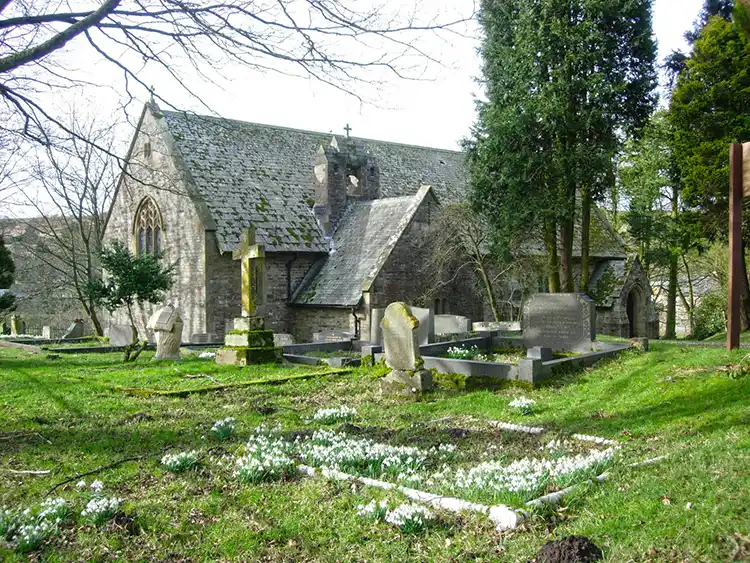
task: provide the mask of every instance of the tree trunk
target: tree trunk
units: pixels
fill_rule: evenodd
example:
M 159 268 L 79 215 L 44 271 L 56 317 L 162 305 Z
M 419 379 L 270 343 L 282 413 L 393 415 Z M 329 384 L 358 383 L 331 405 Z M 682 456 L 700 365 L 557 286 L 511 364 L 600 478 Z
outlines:
M 741 277 L 741 292 L 740 296 L 741 304 L 741 328 L 743 331 L 750 328 L 750 287 L 748 283 L 748 279 L 746 259 L 746 249 L 745 242 L 743 239 L 741 248 L 742 256 L 742 260 L 740 261 Z
M 496 297 L 490 280 L 487 274 L 483 263 L 479 262 L 477 265 L 477 269 L 482 280 L 493 316 L 495 322 L 501 321 L 497 307 Z
M 102 325 L 95 308 L 93 306 L 89 306 L 88 315 L 94 327 L 97 336 L 101 337 L 104 336 Z
M 667 296 L 667 313 L 665 337 L 668 341 L 676 339 L 676 304 L 678 288 L 678 256 L 673 252 L 670 253 L 669 268 L 668 295 Z
M 683 253 L 682 255 L 682 259 L 686 274 L 689 293 L 689 302 L 686 308 L 688 313 L 689 325 L 689 332 L 691 336 L 694 332 L 694 319 L 695 297 L 693 281 L 689 265 Z
M 574 222 L 572 218 L 566 218 L 561 224 L 560 234 L 561 236 L 561 245 L 562 251 L 560 257 L 560 279 L 562 291 L 566 293 L 573 293 L 575 290 L 574 286 L 573 273 L 572 255 L 574 231 Z
M 547 256 L 548 282 L 550 293 L 560 293 L 560 282 L 557 243 L 557 226 L 555 220 L 547 220 L 545 223 L 545 243 Z
M 581 192 L 582 203 L 581 204 L 581 264 L 580 285 L 579 289 L 581 293 L 588 293 L 589 277 L 589 272 L 590 234 L 591 202 L 590 192 L 586 187 L 582 187 Z

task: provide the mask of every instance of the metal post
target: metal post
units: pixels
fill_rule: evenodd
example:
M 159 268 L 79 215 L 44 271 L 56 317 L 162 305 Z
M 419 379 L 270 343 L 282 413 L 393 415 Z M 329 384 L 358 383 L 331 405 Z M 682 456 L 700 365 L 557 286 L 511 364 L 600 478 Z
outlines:
M 743 148 L 741 144 L 732 144 L 730 150 L 730 164 L 729 225 L 729 282 L 728 317 L 727 350 L 739 349 L 740 341 L 741 322 L 740 307 L 740 293 L 742 289 L 740 278 L 742 274 L 741 262 L 742 258 L 742 209 L 743 187 Z

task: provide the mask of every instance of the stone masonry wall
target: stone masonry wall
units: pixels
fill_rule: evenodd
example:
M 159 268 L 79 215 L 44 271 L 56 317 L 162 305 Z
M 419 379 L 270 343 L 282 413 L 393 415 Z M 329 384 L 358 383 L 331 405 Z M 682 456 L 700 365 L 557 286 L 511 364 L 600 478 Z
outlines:
M 482 320 L 482 301 L 475 296 L 470 276 L 460 276 L 449 286 L 442 289 L 439 294 L 426 296 L 430 282 L 422 274 L 429 251 L 425 244 L 429 245 L 429 241 L 425 241 L 424 233 L 429 226 L 431 220 L 438 212 L 438 205 L 434 199 L 427 197 L 416 213 L 410 224 L 386 261 L 370 290 L 370 308 L 384 308 L 393 301 L 403 301 L 412 305 L 434 308 L 434 300 L 438 298 L 445 300 L 447 309 L 452 314 L 467 316 L 473 320 Z M 362 323 L 362 338 L 369 339 L 369 314 L 367 320 Z
M 298 343 L 312 342 L 313 333 L 317 332 L 338 331 L 346 331 L 354 333 L 355 329 L 351 310 L 345 309 L 330 308 L 294 307 L 294 319 L 292 323 L 292 333 Z
M 266 317 L 266 329 L 279 333 L 291 333 L 293 313 L 288 304 L 290 291 L 292 295 L 319 256 L 312 254 L 275 253 L 265 255 L 265 305 L 259 307 L 258 312 Z M 220 254 L 213 233 L 206 233 L 206 244 L 207 298 L 208 331 L 222 339 L 228 322 L 241 315 L 240 277 L 241 266 L 239 261 L 233 260 L 230 253 Z
M 135 252 L 136 245 L 133 229 L 136 210 L 145 196 L 153 197 L 161 213 L 163 222 L 162 246 L 165 261 L 178 264 L 178 271 L 175 285 L 165 300 L 178 307 L 184 321 L 183 340 L 188 341 L 193 333 L 206 332 L 205 306 L 204 231 L 203 223 L 187 191 L 185 181 L 171 157 L 171 139 L 164 126 L 163 120 L 156 118 L 147 110 L 140 132 L 134 142 L 128 176 L 124 176 L 112 207 L 105 235 L 105 242 L 120 240 Z M 137 309 L 136 322 L 142 337 L 146 336 L 145 326 L 152 311 L 152 306 Z M 111 316 L 110 324 L 128 324 L 127 315 L 123 309 Z M 145 142 L 151 143 L 151 156 L 146 155 Z

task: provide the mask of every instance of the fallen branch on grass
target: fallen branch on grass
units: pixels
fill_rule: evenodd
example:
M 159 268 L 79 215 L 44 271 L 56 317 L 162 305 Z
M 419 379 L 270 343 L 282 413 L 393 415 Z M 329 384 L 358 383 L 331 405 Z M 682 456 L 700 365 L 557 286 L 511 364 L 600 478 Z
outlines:
M 141 455 L 123 458 L 112 463 L 99 467 L 95 469 L 72 476 L 56 484 L 43 495 L 48 496 L 60 487 L 71 482 L 79 480 L 84 477 L 98 473 L 118 466 L 124 463 L 132 461 L 139 461 L 150 457 L 159 455 L 172 448 L 171 446 L 160 449 L 159 451 Z

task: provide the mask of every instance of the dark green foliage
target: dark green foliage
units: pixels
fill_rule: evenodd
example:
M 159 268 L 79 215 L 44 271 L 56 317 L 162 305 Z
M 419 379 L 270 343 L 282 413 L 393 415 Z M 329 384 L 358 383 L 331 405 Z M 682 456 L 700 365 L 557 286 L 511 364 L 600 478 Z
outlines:
M 727 307 L 727 295 L 723 292 L 716 291 L 706 294 L 697 305 L 695 313 L 695 325 L 693 338 L 699 340 L 703 340 L 717 333 L 726 331 Z
M 538 241 L 544 229 L 556 238 L 558 224 L 563 234 L 563 264 L 571 260 L 576 191 L 584 189 L 595 199 L 613 182 L 613 158 L 619 147 L 618 130 L 633 131 L 646 122 L 656 101 L 652 92 L 657 80 L 654 69 L 655 47 L 651 34 L 650 1 L 641 0 L 483 0 L 479 17 L 484 33 L 481 50 L 487 101 L 478 104 L 478 119 L 470 139 L 465 142 L 470 166 L 473 205 L 491 221 L 499 248 L 505 250 L 518 232 L 534 234 Z M 548 237 L 547 244 L 550 271 L 558 267 L 553 249 L 558 245 Z
M 0 289 L 9 289 L 14 282 L 15 270 L 15 265 L 10 251 L 5 244 L 4 237 L 0 234 Z
M 14 282 L 15 266 L 10 250 L 5 245 L 4 237 L 0 234 L 0 289 L 9 289 Z M 0 314 L 15 310 L 15 296 L 8 292 L 4 292 L 0 297 Z
M 694 43 L 700 36 L 702 30 L 712 17 L 716 16 L 720 17 L 726 21 L 730 21 L 732 16 L 735 2 L 732 0 L 704 0 L 704 4 L 699 16 L 695 22 L 693 29 L 685 34 L 685 38 L 691 43 Z
M 163 266 L 159 254 L 145 253 L 134 255 L 118 240 L 101 250 L 101 262 L 106 275 L 105 280 L 95 280 L 89 284 L 89 293 L 95 301 L 111 312 L 122 307 L 131 308 L 134 304 L 155 303 L 163 299 L 164 293 L 173 287 L 175 275 L 175 265 Z
M 687 62 L 687 68 L 680 76 L 671 101 L 670 116 L 674 129 L 674 149 L 684 186 L 683 196 L 687 204 L 703 211 L 705 233 L 711 237 L 724 236 L 727 227 L 729 172 L 729 143 L 750 141 L 750 51 L 747 40 L 738 33 L 730 23 L 719 17 L 713 17 L 695 42 L 693 54 Z
M 119 241 L 115 241 L 111 245 L 103 247 L 100 256 L 102 266 L 107 276 L 102 280 L 94 280 L 88 283 L 87 294 L 95 304 L 102 306 L 111 312 L 124 307 L 128 313 L 133 333 L 132 345 L 125 348 L 125 361 L 137 358 L 143 346 L 131 358 L 130 353 L 138 344 L 136 328 L 133 313 L 133 308 L 135 304 L 156 303 L 162 300 L 165 293 L 171 289 L 175 280 L 175 265 L 163 265 L 159 254 L 151 253 L 133 254 Z

